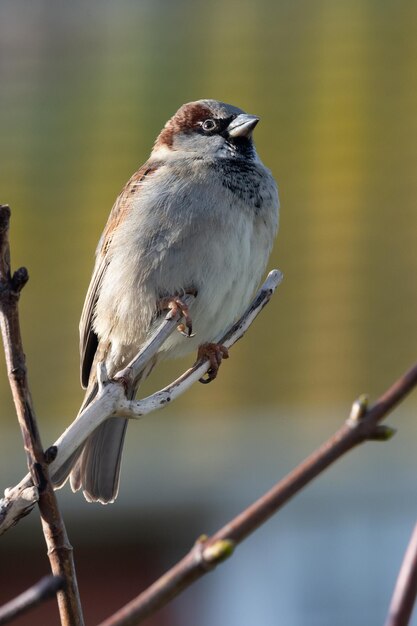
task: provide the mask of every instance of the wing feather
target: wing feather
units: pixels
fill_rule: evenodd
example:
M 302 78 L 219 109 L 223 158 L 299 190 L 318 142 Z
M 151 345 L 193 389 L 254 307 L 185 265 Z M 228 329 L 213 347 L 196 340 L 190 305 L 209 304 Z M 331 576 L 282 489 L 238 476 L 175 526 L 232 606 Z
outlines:
M 126 215 L 132 208 L 133 204 L 132 199 L 136 199 L 145 178 L 152 174 L 160 167 L 161 163 L 148 161 L 131 177 L 116 200 L 109 217 L 98 246 L 96 254 L 96 261 L 89 287 L 86 296 L 81 316 L 79 328 L 80 334 L 80 357 L 81 383 L 85 389 L 88 385 L 91 369 L 99 342 L 98 338 L 94 330 L 93 325 L 96 304 L 98 299 L 102 282 L 109 263 L 108 252 L 113 235 L 118 226 L 124 219 Z

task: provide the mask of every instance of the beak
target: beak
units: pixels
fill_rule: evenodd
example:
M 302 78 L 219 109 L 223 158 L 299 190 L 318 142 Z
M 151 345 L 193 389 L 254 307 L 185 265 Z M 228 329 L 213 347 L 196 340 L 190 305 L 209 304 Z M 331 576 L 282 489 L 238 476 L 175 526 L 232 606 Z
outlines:
M 252 115 L 243 113 L 239 115 L 231 122 L 227 128 L 228 135 L 232 138 L 242 137 L 246 138 L 250 138 L 253 130 L 259 121 L 259 117 Z

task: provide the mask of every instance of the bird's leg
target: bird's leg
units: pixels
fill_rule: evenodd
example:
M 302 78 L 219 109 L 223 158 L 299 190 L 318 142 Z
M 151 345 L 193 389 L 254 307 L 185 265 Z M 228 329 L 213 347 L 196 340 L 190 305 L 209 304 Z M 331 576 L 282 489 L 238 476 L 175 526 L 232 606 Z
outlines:
M 210 367 L 207 373 L 207 378 L 202 377 L 198 380 L 203 384 L 207 384 L 216 378 L 222 360 L 229 358 L 229 351 L 224 345 L 216 343 L 204 343 L 199 346 L 198 351 L 196 364 L 208 359 L 210 363 Z
M 180 333 L 187 337 L 192 337 L 192 320 L 189 311 L 188 305 L 182 300 L 180 296 L 168 296 L 158 300 L 158 310 L 162 311 L 169 309 L 172 316 L 179 314 L 184 318 L 185 324 L 180 324 L 176 327 Z M 196 296 L 197 294 L 196 290 L 189 290 L 184 293 Z

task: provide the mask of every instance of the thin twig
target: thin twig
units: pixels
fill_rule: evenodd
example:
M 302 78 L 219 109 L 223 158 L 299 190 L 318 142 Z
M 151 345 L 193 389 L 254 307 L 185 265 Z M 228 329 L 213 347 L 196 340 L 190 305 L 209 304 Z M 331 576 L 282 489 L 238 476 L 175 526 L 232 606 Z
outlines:
M 189 369 L 175 381 L 163 389 L 137 401 L 126 400 L 124 380 L 135 378 L 147 362 L 151 360 L 167 337 L 173 332 L 180 318 L 170 314 L 160 324 L 152 336 L 139 353 L 124 369 L 116 374 L 113 379 L 108 379 L 103 362 L 98 365 L 99 391 L 94 399 L 55 443 L 57 455 L 50 467 L 51 476 L 56 471 L 102 422 L 111 417 L 118 416 L 131 419 L 138 419 L 151 412 L 163 408 L 183 393 L 206 373 L 210 366 L 207 359 Z M 269 301 L 282 279 L 282 274 L 277 270 L 272 270 L 250 305 L 241 318 L 219 341 L 230 349 L 244 334 L 257 316 Z
M 388 441 L 394 431 L 389 427 L 378 424 L 417 385 L 417 363 L 390 387 L 371 408 L 367 408 L 367 400 L 363 395 L 353 405 L 349 418 L 341 428 L 311 455 L 269 491 L 209 538 L 201 537 L 186 556 L 147 589 L 113 615 L 102 622 L 99 626 L 131 626 L 142 623 L 145 619 L 156 612 L 190 585 L 232 554 L 234 547 L 242 541 L 281 508 L 298 492 L 349 450 L 366 440 Z M 416 591 L 413 587 L 414 600 Z
M 64 588 L 65 582 L 63 577 L 50 575 L 44 577 L 37 583 L 6 604 L 0 607 L 0 626 L 10 622 L 18 617 L 22 614 L 28 611 L 54 596 L 60 590 Z
M 118 416 L 136 419 L 166 406 L 185 391 L 205 374 L 210 366 L 207 360 L 195 365 L 167 387 L 141 400 L 131 401 L 126 399 L 125 386 L 121 381 L 134 377 L 154 355 L 170 333 L 174 331 L 180 317 L 169 315 L 166 319 L 161 321 L 153 335 L 135 358 L 120 372 L 113 379 L 109 380 L 103 363 L 99 364 L 98 372 L 99 391 L 94 399 L 61 436 L 51 448 L 56 455 L 49 468 L 51 477 L 70 456 L 102 422 L 110 417 Z M 282 279 L 280 270 L 272 270 L 250 305 L 239 321 L 228 331 L 220 341 L 229 348 L 241 338 L 258 315 L 269 301 Z M 16 523 L 21 515 L 30 512 L 31 505 L 29 500 L 31 481 L 30 476 L 26 476 L 18 485 L 6 491 L 5 496 L 0 502 L 0 535 Z M 19 501 L 23 496 L 27 498 L 23 501 Z
M 385 626 L 406 626 L 409 624 L 417 594 L 417 523 L 414 528 L 404 556 L 391 601 Z
M 118 415 L 132 419 L 137 419 L 172 402 L 181 395 L 196 382 L 201 379 L 210 367 L 209 360 L 205 360 L 197 363 L 186 371 L 177 379 L 161 390 L 154 393 L 146 398 L 135 401 L 122 401 L 118 409 Z M 220 343 L 229 349 L 242 338 L 253 322 L 270 300 L 275 291 L 282 281 L 283 277 L 282 273 L 277 269 L 270 271 L 265 281 L 254 298 L 252 302 L 241 318 L 220 338 Z
M 131 602 L 101 624 L 101 626 L 122 626 L 138 624 L 155 612 L 192 583 L 231 555 L 236 546 L 286 503 L 301 489 L 349 450 L 366 440 L 387 440 L 393 435 L 393 429 L 378 424 L 417 385 L 417 364 L 382 395 L 372 408 L 368 409 L 366 400 L 363 396 L 354 403 L 349 419 L 330 439 L 262 497 L 209 538 L 201 537 L 187 555 L 161 578 Z M 387 626 L 407 626 L 417 592 L 417 526 L 404 559 L 391 606 Z M 119 394 L 111 414 L 137 418 L 175 398 L 206 372 L 209 366 L 205 363 L 194 367 L 165 389 L 137 402 L 129 402 Z M 3 317 L 10 321 L 4 314 L 4 284 L 9 283 L 9 299 L 12 294 L 16 305 L 19 292 L 27 278 L 25 271 L 19 270 L 11 279 L 9 271 L 4 274 L 0 271 L 0 297 Z M 12 387 L 20 403 L 19 385 L 26 386 L 26 374 L 23 360 L 14 368 L 9 368 Z M 42 455 L 41 462 L 33 468 L 32 477 L 40 492 L 40 501 L 45 490 L 42 481 L 48 473 Z M 101 391 L 108 387 L 117 385 L 117 380 L 109 381 L 102 366 L 99 373 Z M 8 245 L 4 248 L 0 246 L 0 266 L 9 267 Z M 28 391 L 23 398 L 27 403 L 23 408 L 33 419 L 30 397 Z M 30 483 L 23 485 L 23 480 L 19 487 L 29 501 L 33 494 L 29 494 Z M 234 328 L 237 337 L 223 339 L 225 344 L 230 340 L 230 345 L 240 337 L 238 328 Z M 3 334 L 12 334 L 9 327 L 2 321 Z M 32 436 L 31 430 L 37 426 L 33 421 L 27 434 Z M 0 219 L 0 235 L 4 234 L 2 224 Z M 144 359 L 143 354 L 135 358 Z M 135 374 L 133 369 L 128 375 Z
M 26 365 L 19 324 L 18 303 L 21 290 L 28 280 L 28 273 L 23 267 L 11 275 L 10 266 L 10 253 L 8 236 L 10 217 L 10 210 L 8 206 L 0 206 L 0 323 L 6 359 L 9 381 L 23 438 L 29 470 L 33 485 L 37 488 L 39 508 L 52 571 L 54 575 L 63 577 L 65 581 L 65 589 L 58 592 L 57 596 L 62 626 L 81 626 L 83 622 L 72 552 L 50 479 L 47 464 L 41 443 L 27 377 Z

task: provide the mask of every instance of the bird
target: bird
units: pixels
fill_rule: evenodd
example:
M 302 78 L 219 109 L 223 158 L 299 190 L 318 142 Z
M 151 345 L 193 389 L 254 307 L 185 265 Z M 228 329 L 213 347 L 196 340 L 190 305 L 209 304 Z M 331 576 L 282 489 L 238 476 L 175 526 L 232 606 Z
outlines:
M 257 153 L 252 134 L 260 118 L 232 105 L 212 99 L 203 99 L 184 104 L 166 123 L 156 140 L 149 158 L 130 178 L 115 202 L 97 247 L 94 268 L 80 320 L 81 383 L 86 390 L 80 412 L 92 401 L 98 390 L 96 374 L 97 363 L 104 361 L 110 377 L 128 363 L 139 351 L 164 311 L 171 309 L 182 314 L 184 321 L 164 343 L 155 357 L 142 371 L 135 384 L 126 389 L 127 398 L 133 399 L 141 382 L 146 378 L 159 360 L 181 356 L 196 350 L 197 358 L 208 357 L 211 365 L 204 383 L 214 380 L 222 359 L 229 357 L 226 348 L 219 343 L 221 336 L 245 311 L 264 273 L 278 228 L 279 216 L 278 188 L 270 170 L 263 165 Z M 115 501 L 119 490 L 121 458 L 127 423 L 125 418 L 111 417 L 98 427 L 52 478 L 56 488 L 61 487 L 69 477 L 73 492 L 82 489 L 87 501 L 106 503 Z M 182 300 L 186 293 L 195 296 L 188 308 Z

